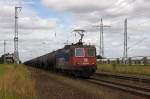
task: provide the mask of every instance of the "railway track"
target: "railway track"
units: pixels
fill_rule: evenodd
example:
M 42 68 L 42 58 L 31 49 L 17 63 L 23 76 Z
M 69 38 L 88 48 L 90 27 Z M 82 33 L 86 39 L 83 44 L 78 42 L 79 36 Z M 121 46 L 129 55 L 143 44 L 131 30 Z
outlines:
M 115 77 L 113 74 L 113 78 L 117 77 L 116 78 L 116 80 L 111 80 L 107 79 L 108 74 L 104 80 L 104 76 L 103 79 L 100 74 L 95 74 L 97 75 L 90 78 L 91 79 L 87 79 L 88 82 L 98 85 L 109 87 L 113 88 L 127 92 L 140 96 L 148 97 L 148 99 L 150 98 L 150 87 L 141 86 L 137 86 L 135 82 L 134 86 L 133 84 L 130 84 L 122 82 L 118 82 L 117 80 L 118 78 L 120 79 L 131 80 L 132 77 L 128 77 L 120 76 L 115 75 Z M 132 80 L 137 81 L 139 81 L 137 77 L 136 79 L 132 79 Z M 145 82 L 147 83 L 146 79 L 144 79 L 144 83 Z
M 149 77 L 144 77 L 132 76 L 120 74 L 119 75 L 115 74 L 108 73 L 104 73 L 100 72 L 102 73 L 95 73 L 94 75 L 99 76 L 103 76 L 107 77 L 105 76 L 109 77 L 122 79 L 134 81 L 146 83 L 148 83 L 149 85 L 150 81 L 150 77 L 148 78 Z

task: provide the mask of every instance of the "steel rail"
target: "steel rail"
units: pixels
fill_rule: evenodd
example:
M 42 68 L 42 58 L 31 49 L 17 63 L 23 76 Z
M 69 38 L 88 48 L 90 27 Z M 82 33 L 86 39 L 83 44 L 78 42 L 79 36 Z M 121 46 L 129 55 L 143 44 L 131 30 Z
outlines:
M 115 74 L 103 73 L 96 73 L 93 75 L 102 76 L 109 76 L 115 78 L 123 79 L 126 80 L 137 81 L 145 83 L 150 83 L 150 78 L 146 78 L 134 76 L 125 75 L 119 74 L 120 75 Z
M 141 86 L 136 86 L 125 84 L 120 83 L 112 81 L 105 80 L 101 79 L 99 79 L 92 77 L 91 79 L 87 79 L 88 82 L 98 85 L 100 85 L 113 88 L 127 92 L 132 93 L 139 96 L 139 95 L 142 96 L 146 97 L 150 97 L 150 88 L 140 87 Z

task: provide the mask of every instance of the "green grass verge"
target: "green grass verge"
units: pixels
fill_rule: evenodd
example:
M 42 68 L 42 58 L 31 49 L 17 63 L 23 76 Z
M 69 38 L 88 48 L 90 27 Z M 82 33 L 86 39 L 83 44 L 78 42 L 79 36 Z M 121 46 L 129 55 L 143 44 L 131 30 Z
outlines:
M 5 72 L 7 69 L 5 66 L 5 65 L 0 64 L 0 76 L 2 76 Z
M 116 64 L 97 64 L 98 70 L 106 72 L 120 73 L 129 74 L 143 75 L 147 75 L 150 76 L 150 66 L 138 65 L 130 65 Z
M 36 91 L 35 86 L 35 81 L 31 79 L 31 77 L 30 73 L 27 68 L 23 65 L 10 64 L 6 65 L 8 64 L 2 65 L 1 63 L 0 68 L 1 75 L 0 78 L 0 99 L 37 99 Z

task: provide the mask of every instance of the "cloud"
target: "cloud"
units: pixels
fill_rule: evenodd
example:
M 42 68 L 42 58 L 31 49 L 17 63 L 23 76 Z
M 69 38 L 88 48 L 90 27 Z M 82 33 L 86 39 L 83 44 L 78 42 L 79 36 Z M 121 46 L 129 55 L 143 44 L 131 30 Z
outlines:
M 37 29 L 35 30 L 39 29 L 43 29 L 43 30 L 47 29 L 51 29 L 55 28 L 57 24 L 54 20 L 50 19 L 43 19 L 37 16 L 33 17 L 24 17 L 20 19 L 20 28 L 23 29 Z
M 30 9 L 27 5 L 23 6 L 22 10 L 19 14 L 19 23 L 18 21 L 19 27 L 19 45 L 20 57 L 23 61 L 28 59 L 28 57 L 24 56 L 26 51 L 27 53 L 28 51 L 24 49 L 26 45 L 27 46 L 31 46 L 35 44 L 35 41 L 37 42 L 41 42 L 39 41 L 41 40 L 45 41 L 43 40 L 49 39 L 53 30 L 57 25 L 57 20 L 53 18 L 44 18 L 44 19 L 36 14 L 36 13 L 31 7 Z M 3 53 L 3 42 L 4 40 L 8 40 L 7 43 L 7 52 L 11 52 L 12 53 L 14 49 L 13 48 L 14 28 L 14 13 L 15 13 L 14 9 L 15 5 L 19 5 L 19 1 L 21 0 L 15 0 L 14 2 L 10 2 L 6 0 L 7 1 L 1 0 L 3 1 L 0 1 L 0 21 L 0 47 L 1 45 L 0 51 L 0 55 L 4 54 Z M 27 44 L 29 43 L 33 44 L 31 45 Z M 37 48 L 41 46 L 39 46 L 34 47 Z M 24 43 L 28 41 L 30 42 L 26 43 Z M 32 47 L 33 49 L 35 48 L 33 47 Z M 36 40 L 34 40 L 35 38 Z M 35 53 L 34 55 L 36 55 Z
M 82 10 L 82 13 L 87 12 L 89 12 L 97 10 L 100 8 L 105 8 L 109 5 L 115 3 L 113 2 L 117 0 L 112 0 L 108 2 L 107 0 L 100 0 L 102 1 L 97 0 L 93 0 L 92 2 L 89 0 L 79 0 L 81 1 L 73 0 L 60 0 L 62 1 L 58 0 L 42 0 L 42 1 L 45 5 L 49 7 L 57 10 L 68 11 L 77 12 L 81 13 Z
M 139 53 L 142 55 L 148 55 L 150 54 L 148 51 L 144 52 L 143 48 L 149 48 L 147 44 L 149 41 L 150 37 L 149 30 L 150 24 L 150 20 L 149 15 L 150 17 L 150 12 L 147 10 L 150 9 L 150 4 L 149 0 L 91 0 L 79 0 L 81 1 L 75 0 L 42 0 L 43 4 L 49 8 L 49 9 L 58 11 L 71 13 L 75 20 L 74 24 L 73 24 L 72 28 L 77 28 L 86 29 L 89 33 L 85 38 L 86 43 L 90 42 L 94 44 L 99 48 L 99 28 L 94 27 L 95 25 L 99 25 L 100 23 L 100 18 L 103 18 L 103 23 L 106 25 L 110 25 L 113 27 L 109 28 L 104 28 L 104 37 L 106 56 L 111 57 L 117 57 L 122 56 L 123 50 L 123 45 L 124 23 L 124 19 L 128 17 L 128 37 L 129 39 L 127 44 L 132 45 L 137 42 L 144 38 L 146 39 L 143 44 L 138 44 L 134 47 L 133 48 L 137 53 L 132 54 L 129 50 L 130 56 L 137 55 L 135 54 L 139 55 Z M 117 54 L 111 54 L 115 52 L 116 52 L 117 49 Z M 138 48 L 136 48 L 137 45 Z
M 20 43 L 19 41 L 20 53 L 21 59 L 26 60 L 29 58 L 33 58 L 52 51 L 62 47 L 66 42 L 71 43 L 79 40 L 79 36 L 73 35 L 75 34 L 69 33 L 74 29 L 86 29 L 87 31 L 84 38 L 84 42 L 88 44 L 92 44 L 96 45 L 97 49 L 97 54 L 99 50 L 99 28 L 94 26 L 100 25 L 100 18 L 103 18 L 103 24 L 112 26 L 109 28 L 104 28 L 105 55 L 108 57 L 121 57 L 123 53 L 123 49 L 124 19 L 128 17 L 128 47 L 138 42 L 142 39 L 146 39 L 133 47 L 131 51 L 129 51 L 129 56 L 140 55 L 148 55 L 150 54 L 148 50 L 150 50 L 149 46 L 150 38 L 149 30 L 150 24 L 150 12 L 147 10 L 150 9 L 150 4 L 149 0 L 91 0 L 41 0 L 43 6 L 49 9 L 49 14 L 50 14 L 49 18 L 44 18 L 40 16 L 40 12 L 36 12 L 32 7 L 25 5 L 25 6 L 20 13 L 19 26 L 19 37 Z M 1 40 L 8 39 L 13 39 L 14 25 L 14 4 L 6 4 L 6 1 L 2 0 L 4 4 L 0 4 L 1 8 L 0 9 L 0 30 Z M 22 0 L 14 0 L 15 5 L 19 5 Z M 23 0 L 28 2 L 26 3 L 32 2 L 32 4 L 36 5 L 36 2 L 33 0 Z M 38 5 L 39 9 L 44 9 Z M 55 31 L 57 35 L 55 38 Z M 1 46 L 4 43 L 0 43 Z M 54 14 L 50 11 L 55 12 Z M 57 15 L 50 15 L 55 14 Z M 12 44 L 13 47 L 13 43 Z
M 36 15 L 21 15 L 20 20 L 19 18 L 19 23 L 18 23 L 20 27 L 20 29 L 50 29 L 55 28 L 57 24 L 55 20 L 53 19 L 43 19 Z M 1 10 L 0 19 L 1 23 L 0 24 L 0 28 L 3 29 L 10 29 L 14 28 L 14 6 L 5 5 L 1 7 L 0 12 Z

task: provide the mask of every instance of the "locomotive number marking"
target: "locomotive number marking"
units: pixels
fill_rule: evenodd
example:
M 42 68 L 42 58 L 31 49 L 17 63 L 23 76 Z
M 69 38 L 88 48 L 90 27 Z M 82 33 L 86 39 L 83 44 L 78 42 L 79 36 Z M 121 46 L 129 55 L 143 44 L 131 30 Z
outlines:
M 86 59 L 85 57 L 84 60 L 83 64 L 89 64 L 88 61 L 87 57 Z

